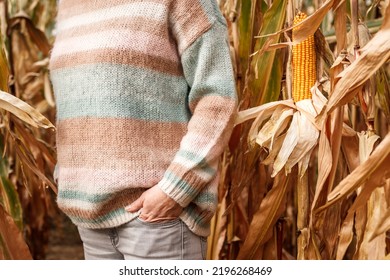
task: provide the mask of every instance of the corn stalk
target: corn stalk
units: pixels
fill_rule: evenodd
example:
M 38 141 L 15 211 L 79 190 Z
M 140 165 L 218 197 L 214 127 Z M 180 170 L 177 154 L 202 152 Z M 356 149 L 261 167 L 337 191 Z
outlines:
M 49 26 L 53 19 L 47 13 L 56 1 L 9 1 L 0 1 L 2 17 L 1 26 L 0 56 L 1 84 L 0 100 L 1 118 L 0 151 L 1 151 L 0 166 L 1 181 L 0 188 L 0 259 L 18 259 L 43 258 L 47 233 L 49 212 L 54 210 L 51 195 L 47 191 L 49 187 L 56 193 L 56 187 L 52 181 L 52 174 L 55 162 L 55 155 L 52 148 L 54 143 L 54 127 L 48 119 L 54 119 L 54 104 L 47 70 L 48 54 L 51 47 L 43 30 L 36 27 Z
M 389 59 L 390 52 L 388 40 L 390 8 L 383 12 L 383 18 L 374 18 L 373 13 L 367 10 L 378 9 L 379 5 L 364 8 L 357 6 L 358 1 L 313 1 L 313 7 L 306 1 L 242 1 L 222 1 L 222 8 L 229 22 L 234 51 L 233 55 L 237 72 L 237 88 L 241 106 L 228 151 L 222 159 L 220 188 L 220 209 L 214 220 L 214 230 L 209 240 L 213 245 L 209 258 L 218 259 L 337 259 L 383 259 L 390 251 L 385 233 L 389 228 L 389 173 L 386 169 L 387 155 L 382 150 L 380 159 L 375 149 L 387 144 L 389 96 L 388 78 L 383 67 Z M 317 81 L 311 90 L 313 96 L 312 100 L 295 102 L 290 99 L 293 81 L 297 78 L 292 79 L 291 48 L 314 34 L 316 39 L 317 65 Z M 384 22 L 376 35 L 363 43 L 359 35 L 365 20 Z M 309 17 L 299 24 L 295 37 L 291 38 L 292 18 L 297 10 L 310 12 Z M 317 28 L 336 29 L 336 44 L 329 44 Z M 372 131 L 370 138 L 359 145 L 357 129 Z M 356 161 L 363 149 L 367 151 L 361 161 Z M 277 72 L 272 70 L 279 61 L 281 66 Z M 381 139 L 372 136 L 375 128 Z M 351 36 L 347 34 L 350 25 L 352 27 Z M 361 180 L 369 180 L 363 186 Z M 268 26 L 272 17 L 272 27 Z M 312 132 L 308 137 L 308 127 Z M 356 48 L 357 41 L 361 49 Z M 350 180 L 359 177 L 358 181 Z

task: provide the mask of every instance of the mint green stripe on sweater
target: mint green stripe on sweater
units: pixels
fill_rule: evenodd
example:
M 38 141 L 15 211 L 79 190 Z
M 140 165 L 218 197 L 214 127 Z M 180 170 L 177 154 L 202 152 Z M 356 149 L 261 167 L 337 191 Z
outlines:
M 218 199 L 216 194 L 215 193 L 207 192 L 200 192 L 196 198 L 192 201 L 196 204 L 213 204 L 217 203 L 217 199 Z
M 197 168 L 201 168 L 204 173 L 205 171 L 208 175 L 213 176 L 216 172 L 216 170 L 209 165 L 204 158 L 205 157 L 201 157 L 200 155 L 193 152 L 188 151 L 184 150 L 180 150 L 177 154 L 176 156 L 181 157 L 192 163 L 195 167 L 195 169 Z
M 111 195 L 109 194 L 89 194 L 84 192 L 78 191 L 64 190 L 60 189 L 58 193 L 58 199 L 66 199 L 75 200 L 93 203 L 100 203 L 105 201 L 111 197 Z
M 170 185 L 175 186 L 175 189 L 172 191 L 175 193 L 179 193 L 181 197 L 182 195 L 187 200 L 191 200 L 195 198 L 198 194 L 199 193 L 199 189 L 194 187 L 182 178 L 177 176 L 174 172 L 166 171 L 164 175 L 164 180 L 163 178 L 164 183 L 170 182 Z M 199 182 L 197 182 L 197 187 L 199 187 Z M 202 181 L 199 177 L 199 181 Z
M 104 215 L 90 219 L 82 218 L 77 216 L 73 216 L 68 214 L 69 216 L 72 220 L 73 221 L 77 223 L 88 224 L 101 224 L 106 222 L 112 219 L 123 215 L 128 214 L 128 212 L 123 208 L 119 208 Z
M 231 98 L 232 100 L 236 99 L 235 86 L 232 65 L 230 61 L 229 50 L 224 26 L 219 23 L 216 23 L 209 32 L 206 33 L 200 38 L 183 53 L 181 60 L 182 60 L 184 73 L 191 88 L 189 99 L 189 102 L 196 101 L 200 98 L 206 96 L 218 96 Z M 215 44 L 216 39 L 220 40 L 223 44 L 219 45 Z M 221 49 L 225 49 L 227 51 L 221 51 Z
M 61 190 L 60 190 L 58 194 L 58 199 L 62 200 L 63 199 L 67 199 L 75 201 L 81 201 L 91 203 L 101 203 L 108 200 L 111 196 L 108 194 L 101 195 L 99 194 L 93 194 L 93 195 L 83 192 L 79 191 Z M 213 203 L 216 202 L 217 197 L 214 193 L 204 192 L 198 194 L 198 195 L 194 200 L 194 202 L 201 204 Z
M 195 226 L 199 228 L 199 227 L 203 229 L 208 229 L 210 225 L 209 217 L 205 219 L 204 213 L 199 213 L 197 210 L 196 206 L 192 205 L 187 206 L 189 207 L 184 208 L 183 212 L 184 212 L 187 219 L 185 220 L 189 220 Z
M 80 117 L 121 117 L 155 121 L 188 122 L 190 115 L 187 104 L 188 100 L 187 94 L 188 90 L 188 85 L 183 77 L 170 76 L 155 72 L 126 65 L 108 64 L 94 64 L 54 70 L 52 76 L 57 105 L 58 120 Z

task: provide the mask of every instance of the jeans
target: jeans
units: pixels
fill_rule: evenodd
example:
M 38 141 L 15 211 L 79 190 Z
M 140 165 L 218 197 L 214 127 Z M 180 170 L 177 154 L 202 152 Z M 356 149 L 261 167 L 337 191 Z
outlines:
M 179 219 L 160 223 L 149 223 L 144 221 L 139 218 L 136 218 L 131 221 L 118 227 L 106 229 L 98 229 L 78 228 L 81 238 L 83 242 L 85 259 L 90 260 L 132 260 L 152 259 L 195 260 L 201 260 L 206 258 L 207 245 L 206 238 L 198 236 L 189 230 L 187 226 Z

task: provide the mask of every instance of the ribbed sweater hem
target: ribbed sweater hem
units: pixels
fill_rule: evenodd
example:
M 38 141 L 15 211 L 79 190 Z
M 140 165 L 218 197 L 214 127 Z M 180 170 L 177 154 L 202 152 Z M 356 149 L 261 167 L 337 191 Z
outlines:
M 109 228 L 113 228 L 118 227 L 131 221 L 135 219 L 139 216 L 139 212 L 134 213 L 126 212 L 119 216 L 109 215 L 109 220 L 102 222 L 92 221 L 94 222 L 79 222 L 78 219 L 70 216 L 71 221 L 77 226 L 83 228 L 96 229 Z M 195 225 L 193 221 L 190 217 L 186 215 L 184 210 L 180 217 L 179 217 L 188 228 L 194 233 L 199 236 L 206 237 L 210 234 L 210 227 L 204 228 L 200 228 Z

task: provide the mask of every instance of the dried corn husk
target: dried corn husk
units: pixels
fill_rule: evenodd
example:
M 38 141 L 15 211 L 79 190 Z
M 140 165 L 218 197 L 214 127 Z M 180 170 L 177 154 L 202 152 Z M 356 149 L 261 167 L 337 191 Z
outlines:
M 240 112 L 237 119 L 236 125 L 252 118 L 256 118 L 251 127 L 248 138 L 251 144 L 255 143 L 268 150 L 268 156 L 262 163 L 268 165 L 273 164 L 272 178 L 284 168 L 287 175 L 293 168 L 298 163 L 299 171 L 301 177 L 307 169 L 311 153 L 318 143 L 319 135 L 319 130 L 315 123 L 315 119 L 326 103 L 326 99 L 319 90 L 317 86 L 312 88 L 313 98 L 299 101 L 295 103 L 291 99 L 287 100 L 268 103 L 263 105 Z

